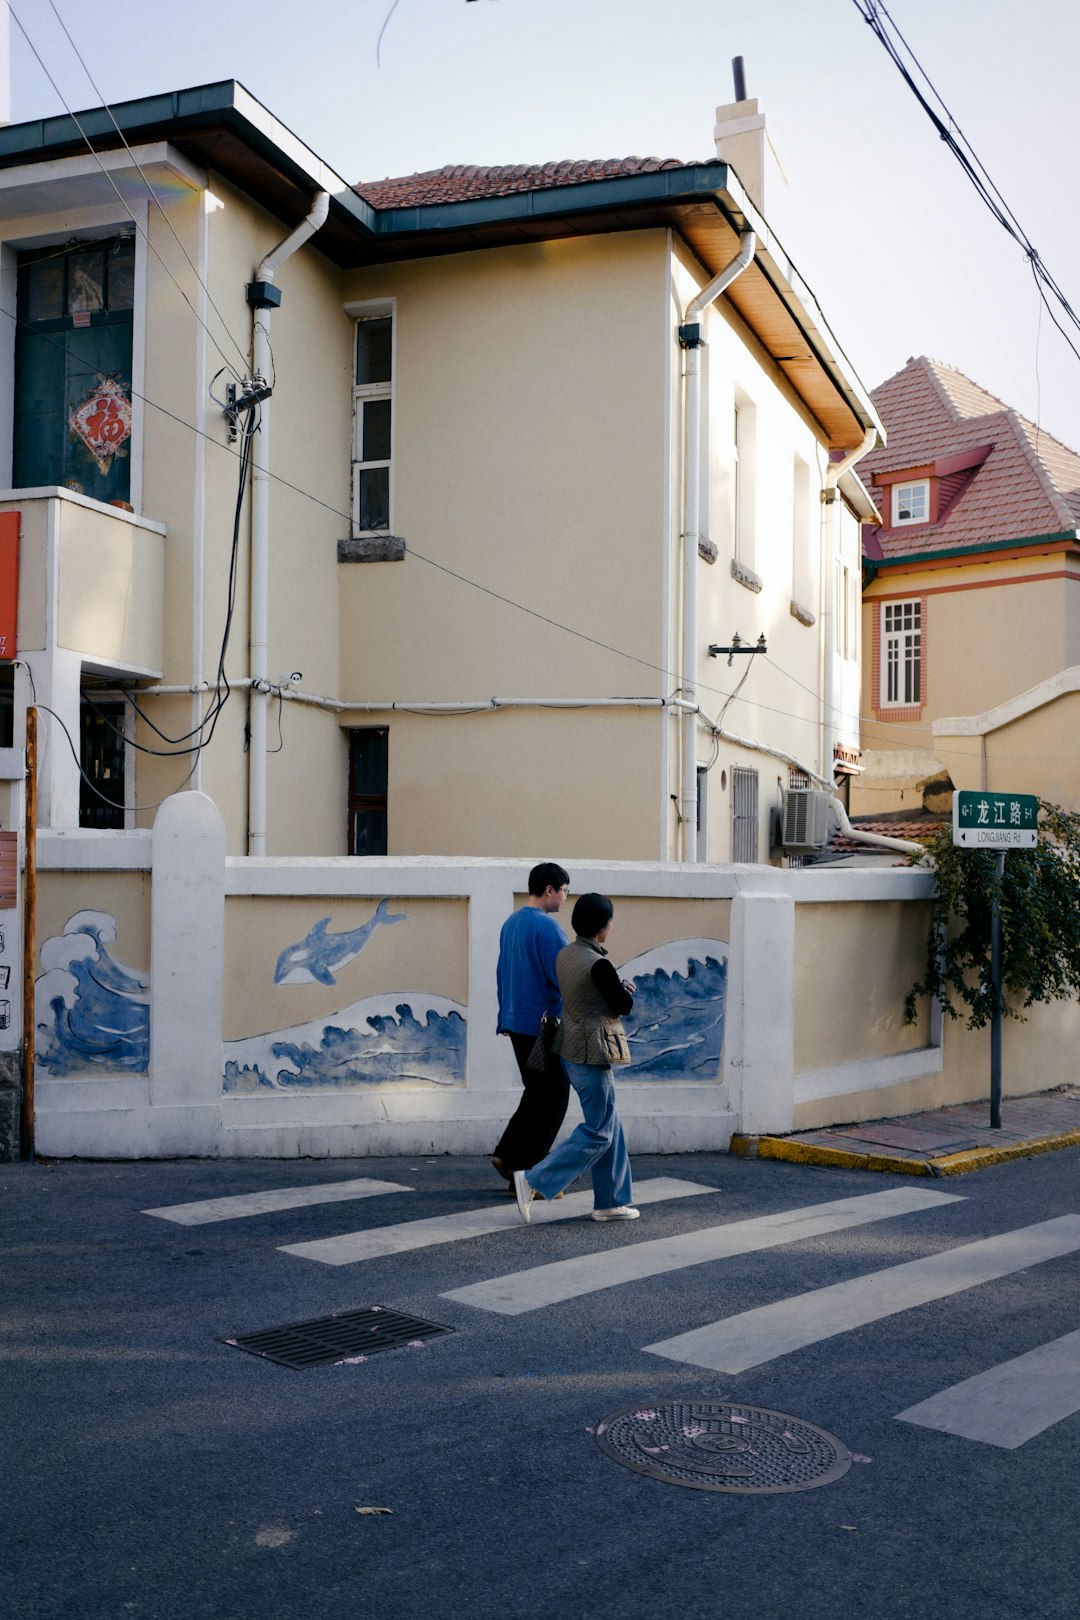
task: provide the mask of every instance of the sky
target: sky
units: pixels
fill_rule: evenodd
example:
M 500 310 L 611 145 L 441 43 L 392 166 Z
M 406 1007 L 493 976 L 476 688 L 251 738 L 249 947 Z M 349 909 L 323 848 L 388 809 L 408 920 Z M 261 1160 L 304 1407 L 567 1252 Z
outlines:
M 76 0 L 12 0 L 12 7 L 56 83 L 55 90 L 12 21 L 12 115 L 15 122 L 235 77 L 337 172 L 353 182 L 459 163 L 487 165 L 638 155 L 702 160 L 712 157 L 715 107 L 734 100 L 731 58 L 744 57 L 748 95 L 758 98 L 786 178 L 771 177 L 764 215 L 816 298 L 861 381 L 870 390 L 921 353 L 953 365 L 1046 430 L 1080 451 L 1080 361 L 1050 323 L 1022 252 L 990 215 L 851 0 L 431 0 L 262 0 L 258 7 L 222 5 L 221 0 L 113 0 L 104 11 Z M 1069 0 L 890 0 L 888 10 L 984 166 L 1072 305 L 1080 309 L 1080 211 L 1073 202 L 1077 140 L 1075 78 L 1080 51 L 1080 6 Z M 58 11 L 79 52 L 63 37 Z

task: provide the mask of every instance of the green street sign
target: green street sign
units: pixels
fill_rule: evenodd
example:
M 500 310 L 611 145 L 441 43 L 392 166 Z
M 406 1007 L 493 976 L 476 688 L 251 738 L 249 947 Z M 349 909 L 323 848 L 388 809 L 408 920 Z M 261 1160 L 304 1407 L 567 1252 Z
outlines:
M 1038 798 L 1034 795 L 985 790 L 980 792 L 956 791 L 953 795 L 953 844 L 963 847 L 1002 851 L 1037 847 Z

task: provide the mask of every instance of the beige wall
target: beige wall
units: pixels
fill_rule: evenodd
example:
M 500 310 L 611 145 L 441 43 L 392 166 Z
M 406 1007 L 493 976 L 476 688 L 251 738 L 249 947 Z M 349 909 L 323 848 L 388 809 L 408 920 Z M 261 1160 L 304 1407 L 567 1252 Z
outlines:
M 595 710 L 527 709 L 438 717 L 405 714 L 352 716 L 357 726 L 389 725 L 389 853 L 557 858 L 565 863 L 575 857 L 645 859 L 656 858 L 662 785 L 658 758 L 665 713 L 657 710 Z M 342 827 L 345 822 L 344 789 L 340 803 Z
M 860 814 L 915 807 L 921 802 L 913 783 L 936 768 L 947 770 L 957 786 L 981 787 L 981 740 L 977 737 L 933 737 L 934 719 L 975 716 L 1023 692 L 1074 662 L 1076 586 L 1050 575 L 1061 573 L 1062 556 L 1024 557 L 942 569 L 884 570 L 866 591 L 863 608 L 862 745 L 868 774 L 852 787 L 852 812 Z M 880 617 L 882 599 L 918 596 L 927 592 L 925 705 L 919 722 L 885 723 L 875 720 L 872 663 L 874 622 Z M 1031 791 L 1042 793 L 1048 758 L 1040 760 L 1014 737 L 1008 746 L 998 743 L 997 763 L 1008 775 L 998 785 L 1010 788 L 1018 771 Z M 889 762 L 889 754 L 919 750 L 916 760 Z
M 929 1012 L 923 1004 L 916 1024 L 904 1025 L 904 997 L 922 974 L 930 920 L 930 905 L 877 902 L 853 902 L 849 904 L 799 904 L 796 909 L 796 949 L 794 1067 L 796 1074 L 863 1059 L 888 1056 L 926 1046 L 929 1040 Z
M 95 660 L 155 672 L 162 666 L 164 543 L 161 534 L 70 502 L 61 502 L 57 643 Z
M 150 968 L 150 908 L 151 878 L 149 872 L 122 872 L 42 871 L 38 874 L 36 935 L 38 971 L 40 972 L 40 948 L 47 939 L 62 935 L 70 918 L 79 912 L 89 910 L 107 913 L 117 920 L 116 944 L 110 944 L 110 953 L 136 972 L 148 972 Z
M 397 347 L 394 528 L 411 550 L 404 562 L 341 568 L 342 684 L 347 696 L 409 700 L 662 692 L 660 627 L 656 610 L 662 587 L 664 398 L 664 233 L 650 232 L 539 244 L 387 267 L 344 277 L 344 295 L 351 300 L 396 298 Z M 575 637 L 429 565 L 422 557 L 582 633 L 634 653 L 644 665 Z
M 335 934 L 360 927 L 373 917 L 378 901 L 314 896 L 299 898 L 232 897 L 226 907 L 224 1039 L 228 1041 L 264 1033 L 335 1014 L 359 999 L 383 993 L 422 991 L 468 1004 L 468 916 L 466 900 L 390 897 L 388 915 L 404 913 L 405 921 L 376 926 L 359 955 L 333 971 L 337 984 L 274 984 L 274 971 L 281 951 L 304 940 L 313 925 L 329 915 L 328 933 Z
M 943 1071 L 905 1084 L 852 1093 L 834 1098 L 795 1104 L 794 1128 L 798 1132 L 841 1123 L 887 1118 L 964 1102 L 986 1105 L 985 1123 L 989 1124 L 989 1030 L 969 1031 L 960 1024 L 947 1021 L 944 1032 L 945 1058 Z M 1080 1004 L 1062 1001 L 1033 1009 L 1024 1024 L 1012 1019 L 1004 1020 L 1002 1044 L 1002 1092 L 1004 1097 L 1021 1097 L 1075 1082 L 1074 1054 L 1080 1039 Z M 1003 1124 L 1008 1127 L 1008 1108 L 1003 1109 Z

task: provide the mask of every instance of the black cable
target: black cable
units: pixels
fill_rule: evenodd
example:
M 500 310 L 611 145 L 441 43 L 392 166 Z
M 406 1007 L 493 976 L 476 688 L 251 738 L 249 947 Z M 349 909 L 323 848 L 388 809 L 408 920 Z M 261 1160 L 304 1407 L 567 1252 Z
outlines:
M 1080 318 L 1045 265 L 1030 238 L 995 184 L 915 54 L 881 0 L 853 0 L 857 10 L 870 27 L 943 140 L 959 163 L 978 194 L 995 219 L 1022 249 L 1029 261 L 1039 296 L 1051 319 L 1076 357 L 1080 360 L 1080 350 L 1055 313 L 1047 294 L 1051 293 L 1068 320 L 1080 333 Z M 948 120 L 948 126 L 934 109 L 916 83 L 887 29 L 893 31 Z M 882 16 L 887 20 L 888 28 L 882 22 Z

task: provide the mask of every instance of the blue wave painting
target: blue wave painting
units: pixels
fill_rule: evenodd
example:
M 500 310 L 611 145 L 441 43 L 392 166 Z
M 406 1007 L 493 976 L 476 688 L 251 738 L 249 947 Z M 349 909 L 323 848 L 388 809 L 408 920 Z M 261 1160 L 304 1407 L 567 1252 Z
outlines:
M 223 1089 L 226 1094 L 248 1094 L 270 1091 L 338 1091 L 391 1082 L 418 1085 L 460 1086 L 465 1083 L 466 1011 L 459 1003 L 424 992 L 400 992 L 369 997 L 330 1016 L 279 1031 L 225 1043 Z
M 295 984 L 317 982 L 331 987 L 337 982 L 333 969 L 340 970 L 359 955 L 377 927 L 406 920 L 406 913 L 388 914 L 389 899 L 383 898 L 370 919 L 358 928 L 338 933 L 327 932 L 331 917 L 322 918 L 311 928 L 303 941 L 287 947 L 280 953 L 275 969 L 274 984 Z
M 727 977 L 727 945 L 721 941 L 704 939 L 684 939 L 646 952 L 619 968 L 620 976 L 633 980 L 636 986 L 633 1011 L 623 1019 L 631 1052 L 632 1064 L 624 1073 L 626 1079 L 665 1079 L 719 1081 L 721 1074 Z
M 149 976 L 126 966 L 109 952 L 108 946 L 117 940 L 117 922 L 111 914 L 87 910 L 71 916 L 62 935 L 48 938 L 39 951 L 44 971 L 35 984 L 35 1054 L 37 1066 L 53 1076 L 102 1075 L 147 1075 L 149 1058 Z

